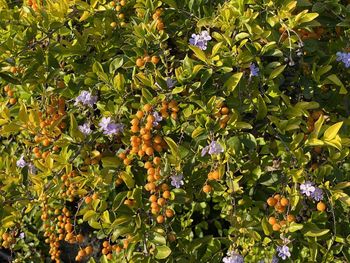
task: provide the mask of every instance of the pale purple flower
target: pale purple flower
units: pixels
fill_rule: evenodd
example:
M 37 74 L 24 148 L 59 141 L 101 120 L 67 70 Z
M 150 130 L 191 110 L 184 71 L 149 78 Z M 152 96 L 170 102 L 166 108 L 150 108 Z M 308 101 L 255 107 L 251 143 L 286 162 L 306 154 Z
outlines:
M 212 39 L 208 32 L 209 31 L 202 31 L 201 33 L 197 35 L 198 34 L 192 34 L 190 39 L 189 42 L 191 45 L 196 46 L 202 50 L 206 50 L 207 48 L 207 42 Z
M 25 235 L 24 232 L 21 232 L 19 235 L 20 240 L 21 239 L 24 239 Z
M 315 190 L 314 184 L 312 182 L 308 181 L 306 181 L 306 182 L 300 185 L 300 192 L 305 195 L 309 197 L 312 195 Z
M 73 105 L 79 105 L 77 104 L 82 103 L 83 105 L 90 106 L 90 107 L 94 105 L 97 101 L 97 96 L 91 96 L 93 95 L 89 92 L 84 90 L 80 94 L 75 100 L 75 104 Z
M 92 131 L 89 124 L 87 123 L 82 124 L 84 125 L 79 125 L 78 128 L 84 135 L 88 135 L 91 134 Z
M 223 263 L 244 263 L 244 259 L 243 256 L 237 253 L 230 251 L 232 252 L 228 252 L 226 257 L 223 258 Z
M 182 185 L 184 185 L 183 176 L 183 174 L 177 174 L 179 175 L 174 175 L 170 177 L 171 179 L 171 185 L 177 188 L 181 188 Z
M 279 261 L 279 259 L 274 255 L 272 259 L 271 263 L 278 263 Z
M 171 78 L 167 78 L 166 81 L 167 86 L 169 89 L 174 87 L 176 84 L 176 80 L 174 80 Z
M 312 192 L 311 196 L 315 201 L 321 201 L 323 198 L 323 190 L 321 188 L 317 187 L 315 187 L 315 189 L 313 193 Z
M 251 63 L 250 66 L 250 75 L 254 77 L 254 76 L 258 76 L 259 74 L 259 68 L 253 63 Z
M 28 169 L 29 173 L 34 174 L 36 174 L 37 170 L 35 166 L 33 165 L 35 164 L 29 163 L 28 165 Z
M 277 249 L 278 254 L 278 258 L 279 257 L 284 260 L 290 257 L 291 255 L 290 250 L 289 252 L 289 247 L 285 245 L 281 246 L 277 246 L 276 251 Z
M 123 132 L 124 128 L 124 125 L 122 124 L 117 123 L 117 124 L 111 121 L 111 117 L 105 118 L 107 117 L 103 117 L 99 124 L 104 134 L 107 135 L 117 134 L 118 133 Z
M 153 126 L 157 126 L 158 125 L 160 121 L 162 121 L 163 118 L 162 117 L 158 112 L 154 112 L 152 115 L 154 116 L 155 120 L 153 123 Z
M 350 67 L 350 53 L 348 52 L 349 53 L 343 52 L 338 52 L 336 53 L 337 59 L 335 60 L 343 62 L 345 67 L 348 68 Z
M 210 155 L 215 154 L 219 154 L 223 152 L 224 152 L 224 150 L 220 144 L 216 141 L 212 141 L 209 145 L 209 149 L 208 152 Z
M 19 158 L 21 159 L 18 159 L 16 163 L 17 167 L 22 168 L 24 168 L 27 164 L 25 160 L 24 159 L 23 155 Z
M 224 152 L 224 150 L 220 144 L 216 141 L 212 141 L 210 144 L 202 149 L 201 154 L 202 157 L 206 155 L 208 152 L 211 155 L 215 154 L 219 154 L 223 152 Z

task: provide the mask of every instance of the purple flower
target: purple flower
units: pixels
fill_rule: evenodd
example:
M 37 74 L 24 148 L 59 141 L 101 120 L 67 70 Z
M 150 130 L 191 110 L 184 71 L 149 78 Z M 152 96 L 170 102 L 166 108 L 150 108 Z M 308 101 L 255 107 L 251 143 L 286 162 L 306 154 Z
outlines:
M 244 259 L 241 255 L 231 251 L 227 253 L 227 257 L 224 257 L 223 259 L 223 263 L 244 263 Z
M 259 68 L 253 63 L 251 63 L 250 66 L 250 75 L 254 77 L 254 76 L 258 76 L 259 74 Z
M 29 163 L 28 165 L 28 169 L 29 173 L 34 174 L 36 174 L 37 170 L 35 166 L 33 165 L 35 164 Z
M 209 146 L 209 148 L 208 152 L 210 155 L 215 154 L 219 154 L 223 152 L 224 152 L 224 150 L 220 144 L 216 141 L 212 141 Z
M 16 166 L 20 168 L 24 168 L 27 164 L 25 160 L 24 159 L 23 154 L 18 161 L 17 159 L 16 165 L 18 165 Z
M 272 259 L 271 263 L 278 263 L 279 261 L 279 259 L 274 255 Z
M 300 185 L 300 192 L 305 195 L 309 197 L 314 193 L 315 189 L 315 188 L 313 183 L 309 181 L 306 181 L 306 182 Z
M 20 240 L 21 239 L 24 239 L 25 235 L 24 232 L 21 232 L 19 235 Z
M 90 129 L 90 125 L 87 123 L 82 124 L 84 125 L 79 125 L 78 128 L 84 135 L 88 135 L 91 134 L 92 130 Z
M 350 53 L 342 52 L 338 52 L 336 53 L 337 59 L 335 60 L 343 62 L 345 67 L 348 68 L 350 67 Z
M 208 153 L 211 155 L 215 154 L 219 154 L 223 152 L 224 152 L 224 150 L 220 144 L 216 141 L 212 141 L 210 144 L 202 149 L 201 154 L 202 157 Z
M 179 175 L 175 175 L 171 176 L 171 185 L 177 188 L 181 188 L 182 185 L 184 185 L 183 176 L 183 174 L 177 174 Z
M 277 246 L 276 251 L 277 249 L 278 255 L 278 257 L 282 258 L 284 261 L 287 257 L 288 259 L 291 255 L 291 254 L 289 250 L 289 247 L 285 245 L 281 246 Z
M 171 78 L 167 78 L 166 81 L 167 86 L 169 89 L 174 87 L 176 84 L 176 80 L 174 80 Z
M 315 189 L 313 193 L 312 192 L 311 196 L 315 201 L 321 201 L 323 198 L 323 190 L 321 188 L 315 187 Z
M 201 33 L 197 35 L 198 34 L 192 34 L 190 39 L 189 42 L 191 45 L 196 46 L 202 50 L 206 50 L 207 48 L 207 42 L 212 39 L 208 32 L 209 31 L 202 31 Z
M 111 121 L 111 117 L 105 118 L 107 117 L 103 117 L 99 124 L 102 130 L 105 135 L 110 135 L 118 133 L 123 132 L 124 128 L 124 125 L 122 124 L 117 123 L 117 124 Z
M 153 126 L 157 126 L 158 125 L 160 121 L 162 121 L 163 118 L 162 117 L 158 112 L 154 112 L 152 115 L 154 116 L 155 120 L 153 123 Z
M 79 96 L 75 99 L 75 104 L 73 105 L 78 105 L 80 103 L 84 104 L 82 105 L 90 106 L 90 107 L 94 105 L 97 101 L 97 96 L 92 96 L 92 94 L 90 92 L 86 91 L 82 91 Z

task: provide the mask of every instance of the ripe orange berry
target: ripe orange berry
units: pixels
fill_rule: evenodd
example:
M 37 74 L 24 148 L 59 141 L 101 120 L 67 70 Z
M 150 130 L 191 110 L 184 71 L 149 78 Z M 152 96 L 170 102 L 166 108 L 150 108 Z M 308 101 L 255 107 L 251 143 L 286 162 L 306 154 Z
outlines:
M 13 97 L 14 96 L 14 92 L 12 90 L 8 90 L 7 93 L 7 94 L 9 97 Z
M 210 193 L 212 191 L 212 187 L 211 186 L 207 184 L 208 185 L 204 185 L 202 189 L 204 193 Z
M 276 205 L 277 204 L 277 200 L 273 197 L 269 197 L 267 200 L 267 204 L 271 207 Z
M 126 158 L 126 154 L 123 152 L 119 153 L 118 156 L 119 158 L 124 160 Z
M 4 91 L 7 92 L 10 90 L 9 84 L 8 86 L 7 84 L 4 88 Z
M 269 217 L 268 221 L 270 225 L 273 225 L 277 223 L 277 221 L 275 217 Z
M 283 197 L 282 199 L 281 197 L 280 204 L 283 206 L 288 206 L 289 202 L 289 200 L 288 199 Z
M 159 215 L 159 217 L 158 215 L 156 219 L 157 223 L 161 224 L 164 223 L 164 216 L 163 215 Z
M 102 245 L 103 245 L 104 248 L 107 248 L 109 246 L 109 242 L 107 241 L 108 240 L 104 241 Z
M 122 13 L 121 12 L 118 16 L 119 20 L 120 18 L 121 20 L 125 18 L 125 15 Z
M 215 180 L 219 180 L 220 178 L 219 171 L 215 170 L 217 171 L 213 171 L 212 174 L 212 178 Z
M 144 115 L 145 114 L 141 111 L 137 111 L 136 116 L 138 119 L 142 119 L 142 118 Z
M 143 58 L 145 62 L 150 62 L 151 61 L 151 57 L 148 55 L 147 55 Z
M 274 194 L 274 198 L 278 201 L 281 199 L 281 195 L 280 194 L 276 194 L 275 196 Z
M 93 248 L 90 244 L 89 246 L 85 247 L 85 249 L 84 249 L 86 254 L 88 255 L 92 254 L 93 250 Z
M 17 100 L 16 98 L 10 98 L 9 101 L 10 104 L 12 105 L 16 104 Z
M 108 254 L 108 250 L 105 246 L 102 250 L 102 254 L 104 255 Z
M 286 207 L 279 204 L 278 203 L 275 207 L 275 210 L 279 213 L 283 213 L 284 212 Z
M 287 221 L 290 222 L 294 222 L 295 220 L 295 216 L 291 214 L 288 214 L 287 217 Z
M 123 160 L 124 165 L 128 166 L 128 164 L 129 166 L 132 160 L 128 158 L 127 158 Z
M 49 146 L 50 144 L 50 140 L 46 138 L 46 140 L 45 138 L 42 142 L 43 146 Z
M 92 196 L 93 201 L 94 200 L 97 200 L 99 197 L 97 193 L 94 193 Z
M 151 60 L 153 64 L 158 64 L 159 60 L 159 57 L 155 56 L 152 56 Z
M 141 67 L 144 66 L 145 63 L 143 59 L 139 58 L 136 60 L 136 65 L 137 67 Z
M 168 191 L 170 189 L 168 185 L 169 184 L 163 183 L 161 186 L 162 191 Z
M 150 104 L 146 104 L 143 106 L 143 110 L 146 112 L 148 112 L 152 110 L 152 106 Z
M 120 3 L 121 6 L 125 6 L 126 4 L 126 0 L 121 0 Z
M 117 27 L 117 23 L 115 22 L 111 22 L 110 26 L 113 28 L 116 28 Z
M 164 197 L 162 198 L 169 199 L 171 195 L 170 192 L 171 191 L 165 190 L 167 191 L 164 191 L 162 196 Z
M 273 231 L 279 231 L 281 227 L 280 224 L 276 223 L 272 226 Z
M 321 212 L 325 211 L 326 210 L 326 206 L 325 203 L 324 203 L 321 201 L 317 203 L 317 210 Z
M 145 151 L 145 153 L 149 156 L 153 155 L 154 153 L 153 148 L 151 147 L 147 147 Z
M 157 201 L 157 197 L 155 195 L 151 195 L 149 199 L 151 203 L 152 202 L 156 202 Z
M 171 209 L 166 209 L 166 213 L 165 211 L 166 217 L 170 218 L 174 216 L 174 211 Z
M 222 107 L 220 111 L 222 113 L 220 114 L 227 115 L 229 112 L 229 108 L 227 107 Z
M 166 200 L 163 198 L 159 198 L 157 201 L 158 205 L 160 206 L 164 206 L 166 204 Z
M 85 250 L 79 250 L 78 255 L 79 257 L 83 257 L 87 255 L 86 254 Z
M 156 187 L 155 183 L 151 182 L 148 184 L 148 187 L 150 191 L 154 191 L 156 188 Z
M 156 157 L 153 159 L 153 163 L 158 166 L 158 164 L 159 166 L 161 162 L 161 158 L 160 157 Z
M 108 260 L 112 260 L 113 259 L 113 255 L 110 253 L 106 255 L 106 257 Z

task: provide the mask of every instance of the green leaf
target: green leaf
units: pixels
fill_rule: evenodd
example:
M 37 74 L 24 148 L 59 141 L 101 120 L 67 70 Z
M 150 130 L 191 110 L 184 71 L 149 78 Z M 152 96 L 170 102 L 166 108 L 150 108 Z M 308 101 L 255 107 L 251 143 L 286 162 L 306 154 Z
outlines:
M 189 48 L 190 46 L 190 48 L 195 54 L 197 58 L 206 63 L 207 63 L 207 60 L 206 55 L 202 50 L 195 46 L 190 45 Z
M 113 82 L 113 84 L 116 89 L 121 92 L 124 91 L 125 83 L 125 79 L 123 74 L 119 73 L 114 77 Z
M 326 234 L 331 230 L 327 229 L 313 229 L 311 230 L 310 230 L 304 233 L 306 234 L 303 235 L 310 237 L 318 237 L 322 236 Z
M 168 145 L 171 151 L 171 152 L 176 158 L 179 157 L 179 152 L 177 144 L 169 137 L 164 137 L 164 139 Z
M 319 16 L 319 14 L 317 13 L 306 13 L 308 14 L 304 14 L 297 22 L 300 24 L 309 22 L 313 20 Z
M 291 232 L 295 232 L 303 228 L 303 225 L 301 224 L 297 224 L 299 223 L 292 222 L 289 226 L 288 230 Z
M 323 135 L 324 140 L 329 141 L 335 138 L 335 137 L 339 131 L 343 124 L 343 122 L 339 122 L 333 125 L 328 128 L 327 129 L 324 133 L 324 137 Z
M 171 253 L 171 249 L 168 247 L 164 245 L 160 246 L 158 246 L 156 247 L 155 258 L 158 259 L 164 259 L 168 257 Z
M 225 82 L 224 87 L 226 87 L 229 92 L 233 92 L 237 86 L 241 79 L 243 75 L 243 72 L 239 72 L 234 74 Z
M 97 214 L 96 212 L 92 210 L 88 210 L 88 211 L 84 213 L 83 217 L 83 221 L 87 221 L 89 220 Z
M 265 118 L 265 117 L 267 114 L 267 108 L 264 100 L 261 95 L 258 95 L 258 111 L 256 117 L 257 120 L 261 120 L 261 119 Z
M 271 80 L 275 78 L 281 74 L 284 70 L 286 66 L 287 65 L 282 65 L 274 69 L 271 73 L 269 77 L 269 80 Z
M 112 74 L 123 65 L 123 58 L 117 58 L 113 60 L 110 65 L 109 68 L 110 73 Z
M 121 171 L 120 174 L 119 174 L 122 179 L 125 183 L 129 189 L 133 188 L 135 184 L 135 180 L 133 179 L 132 175 L 124 171 Z
M 105 156 L 107 157 L 102 157 L 102 159 L 101 159 L 103 167 L 118 168 L 121 163 L 120 159 L 117 157 L 109 156 Z

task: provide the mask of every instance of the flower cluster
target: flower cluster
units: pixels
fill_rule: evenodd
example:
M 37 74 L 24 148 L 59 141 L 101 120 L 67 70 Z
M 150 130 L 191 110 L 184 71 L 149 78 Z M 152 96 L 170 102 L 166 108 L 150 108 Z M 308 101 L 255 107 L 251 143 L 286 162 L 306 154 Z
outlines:
M 346 53 L 347 52 L 338 52 L 336 53 L 337 59 L 335 60 L 343 62 L 346 68 L 349 68 L 350 66 L 350 52 Z
M 208 41 L 212 39 L 208 32 L 209 31 L 202 31 L 201 33 L 197 35 L 198 34 L 192 34 L 191 39 L 190 37 L 189 43 L 194 46 L 196 46 L 202 50 L 206 50 L 207 49 L 207 45 Z
M 223 152 L 224 152 L 224 150 L 220 144 L 216 141 L 212 141 L 209 145 L 203 148 L 201 154 L 202 157 L 206 155 L 208 152 L 211 155 L 215 154 L 219 154 Z
M 87 123 L 82 124 L 84 125 L 79 125 L 78 128 L 84 135 L 88 135 L 91 134 L 92 131 L 89 124 Z
M 323 199 L 323 193 L 322 189 L 319 188 L 315 186 L 314 187 L 314 183 L 309 181 L 306 181 L 306 182 L 300 185 L 300 192 L 305 195 L 309 197 L 310 197 L 316 201 L 319 201 Z
M 254 77 L 259 75 L 259 68 L 253 63 L 251 63 L 250 66 L 250 76 Z
M 103 117 L 100 122 L 99 125 L 101 129 L 105 135 L 111 135 L 123 132 L 124 128 L 124 125 L 119 123 L 116 123 L 112 122 L 111 117 Z
M 16 163 L 17 167 L 21 168 L 25 168 L 23 167 L 27 166 L 27 162 L 25 161 L 23 156 L 21 156 L 20 159 L 18 159 Z
M 163 120 L 162 116 L 157 112 L 155 112 L 152 114 L 155 119 L 154 118 L 153 126 L 158 126 L 159 124 L 159 122 Z
M 170 177 L 171 179 L 171 185 L 177 188 L 180 188 L 183 184 L 184 186 L 183 175 L 184 174 L 177 174 L 179 175 L 174 175 Z
M 97 96 L 92 96 L 92 94 L 90 92 L 86 91 L 82 91 L 79 96 L 75 99 L 75 104 L 73 105 L 78 105 L 80 103 L 84 105 L 92 107 L 97 101 Z
M 276 251 L 277 249 L 278 254 L 278 258 L 279 257 L 284 260 L 290 257 L 291 255 L 290 250 L 289 252 L 289 247 L 285 245 L 281 246 L 277 246 Z
M 244 259 L 243 256 L 232 251 L 228 252 L 227 251 L 227 256 L 223 258 L 223 263 L 244 263 Z

